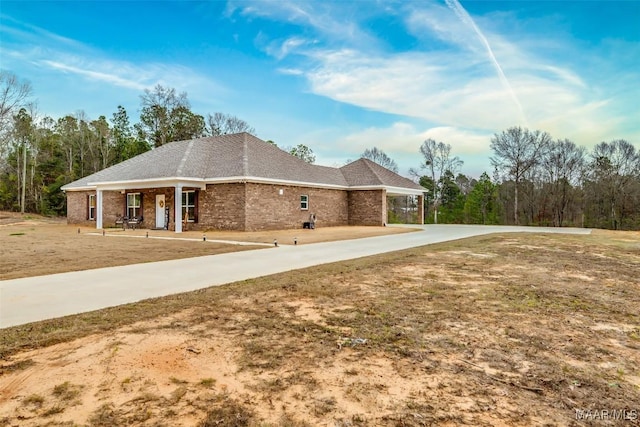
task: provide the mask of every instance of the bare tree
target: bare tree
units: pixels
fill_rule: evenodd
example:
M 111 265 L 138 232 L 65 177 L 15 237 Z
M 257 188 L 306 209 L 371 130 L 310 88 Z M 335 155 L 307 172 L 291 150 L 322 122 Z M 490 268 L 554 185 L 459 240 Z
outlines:
M 34 124 L 32 116 L 25 108 L 21 108 L 13 118 L 13 139 L 16 145 L 17 160 L 16 164 L 17 166 L 18 190 L 18 202 L 21 213 L 25 213 L 26 199 L 26 188 L 28 156 L 30 150 L 33 145 L 34 128 Z
M 27 81 L 22 81 L 14 74 L 8 71 L 0 70 L 0 133 L 5 132 L 8 125 L 10 126 L 13 117 L 21 107 L 25 105 L 27 98 L 31 96 L 32 90 L 31 84 Z
M 579 185 L 584 166 L 585 152 L 584 147 L 579 147 L 570 140 L 558 140 L 549 147 L 542 159 L 542 169 L 545 176 L 545 180 L 548 184 L 548 190 L 547 195 L 551 201 L 551 207 L 553 211 L 553 222 L 555 226 L 562 227 L 566 217 L 567 210 L 574 198 L 575 194 L 574 188 Z
M 61 147 L 64 153 L 66 162 L 66 169 L 70 180 L 71 179 L 75 178 L 74 172 L 75 146 L 74 142 L 77 137 L 78 131 L 78 121 L 73 115 L 68 115 L 58 119 L 55 126 L 56 132 L 60 135 Z
M 178 113 L 182 113 L 186 110 L 190 112 L 190 107 L 186 92 L 179 93 L 173 88 L 166 88 L 158 84 L 153 90 L 145 89 L 141 97 L 141 107 L 140 124 L 145 133 L 148 142 L 156 147 L 163 145 L 172 140 L 171 134 L 174 126 L 174 116 Z
M 7 147 L 11 138 L 10 131 L 14 123 L 14 117 L 22 107 L 25 107 L 27 99 L 31 96 L 32 88 L 28 81 L 22 81 L 14 74 L 8 71 L 0 70 L 0 170 L 4 169 L 6 158 L 5 158 Z
M 212 115 L 208 113 L 207 120 L 207 133 L 211 136 L 217 136 L 221 135 L 245 132 L 252 134 L 255 134 L 255 129 L 245 121 L 235 116 L 219 112 L 217 112 Z
M 76 141 L 76 146 L 79 157 L 80 176 L 83 177 L 89 174 L 87 172 L 88 168 L 87 162 L 89 155 L 91 143 L 91 138 L 90 131 L 88 127 L 90 119 L 83 110 L 78 110 L 75 115 L 78 126 L 78 131 Z
M 381 150 L 376 147 L 370 149 L 366 149 L 360 157 L 368 159 L 398 174 L 398 168 L 397 163 Z
M 631 143 L 625 140 L 615 140 L 609 143 L 603 142 L 594 147 L 590 164 L 590 172 L 587 176 L 585 192 L 592 209 L 597 211 L 595 215 L 598 226 L 610 226 L 614 229 L 624 227 L 625 214 L 638 211 L 637 202 L 633 202 L 634 198 L 640 200 L 640 185 L 640 154 Z
M 105 116 L 101 116 L 96 120 L 92 121 L 90 124 L 91 135 L 92 141 L 90 145 L 92 156 L 93 173 L 108 167 L 113 156 L 114 142 L 111 136 L 111 130 Z
M 551 141 L 551 137 L 548 133 L 539 131 L 531 131 L 517 127 L 512 127 L 503 132 L 492 137 L 490 146 L 494 153 L 491 162 L 497 172 L 514 181 L 514 223 L 519 225 L 518 206 L 518 188 L 523 178 L 539 163 L 541 158 Z
M 447 171 L 454 175 L 457 173 L 458 169 L 462 166 L 463 162 L 459 157 L 451 155 L 451 145 L 441 142 L 437 142 L 429 137 L 420 147 L 420 152 L 424 159 L 420 169 L 426 169 L 430 175 L 432 182 L 432 198 L 434 213 L 434 223 L 438 224 L 438 208 L 441 196 L 441 185 L 439 185 L 441 179 Z

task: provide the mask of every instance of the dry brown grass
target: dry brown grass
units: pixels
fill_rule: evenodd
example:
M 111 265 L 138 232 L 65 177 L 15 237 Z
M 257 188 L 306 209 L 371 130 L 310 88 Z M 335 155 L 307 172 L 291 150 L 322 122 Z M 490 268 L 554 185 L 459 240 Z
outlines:
M 512 234 L 485 236 L 279 274 L 229 285 L 0 331 L 1 364 L 19 367 L 22 360 L 30 360 L 20 369 L 0 369 L 0 417 L 10 425 L 23 415 L 24 425 L 71 422 L 93 425 L 223 425 L 276 426 L 337 425 L 341 426 L 500 425 L 573 425 L 576 409 L 640 410 L 640 280 L 640 233 L 595 232 L 590 236 Z M 43 412 L 59 403 L 50 391 L 58 384 L 80 384 L 78 374 L 87 379 L 79 397 L 83 405 L 67 405 L 62 412 L 43 417 Z M 23 404 L 16 396 L 36 396 Z
M 260 232 L 187 232 L 177 235 L 170 231 L 105 229 L 105 237 L 96 234 L 96 229 L 66 225 L 64 219 L 53 219 L 39 216 L 0 212 L 0 280 L 10 279 L 90 269 L 218 254 L 229 252 L 264 248 L 264 246 L 243 246 L 213 242 L 217 240 L 270 244 L 276 240 L 281 244 L 292 244 L 295 237 L 300 245 L 317 242 L 350 239 L 408 232 L 413 230 L 387 227 L 343 227 L 321 228 L 314 230 L 279 230 Z M 205 233 L 207 241 L 202 240 Z M 188 241 L 179 239 L 193 239 Z

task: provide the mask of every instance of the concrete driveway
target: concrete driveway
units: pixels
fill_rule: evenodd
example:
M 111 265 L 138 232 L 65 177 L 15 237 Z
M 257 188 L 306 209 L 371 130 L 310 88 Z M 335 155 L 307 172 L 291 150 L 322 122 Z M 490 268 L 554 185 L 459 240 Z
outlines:
M 19 279 L 0 281 L 0 328 L 7 327 L 125 304 L 155 297 L 159 297 L 312 266 L 411 248 L 440 242 L 499 232 L 519 232 L 581 234 L 590 234 L 589 229 L 458 225 L 425 225 L 422 231 L 352 240 L 263 249 L 184 259 L 105 268 Z

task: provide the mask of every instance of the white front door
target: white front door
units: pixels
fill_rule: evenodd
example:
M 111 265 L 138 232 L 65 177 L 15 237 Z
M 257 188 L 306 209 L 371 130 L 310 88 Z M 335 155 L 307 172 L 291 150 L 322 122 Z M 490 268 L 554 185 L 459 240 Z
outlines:
M 161 229 L 165 227 L 165 195 L 161 194 L 156 195 L 156 228 Z

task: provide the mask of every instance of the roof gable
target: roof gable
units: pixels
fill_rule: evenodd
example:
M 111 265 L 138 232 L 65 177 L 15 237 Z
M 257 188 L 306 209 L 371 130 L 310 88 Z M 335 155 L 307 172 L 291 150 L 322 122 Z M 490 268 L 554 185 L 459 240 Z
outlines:
M 340 168 L 347 181 L 350 186 L 375 186 L 373 185 L 411 189 L 422 191 L 424 188 L 410 180 L 368 159 L 362 158 Z

